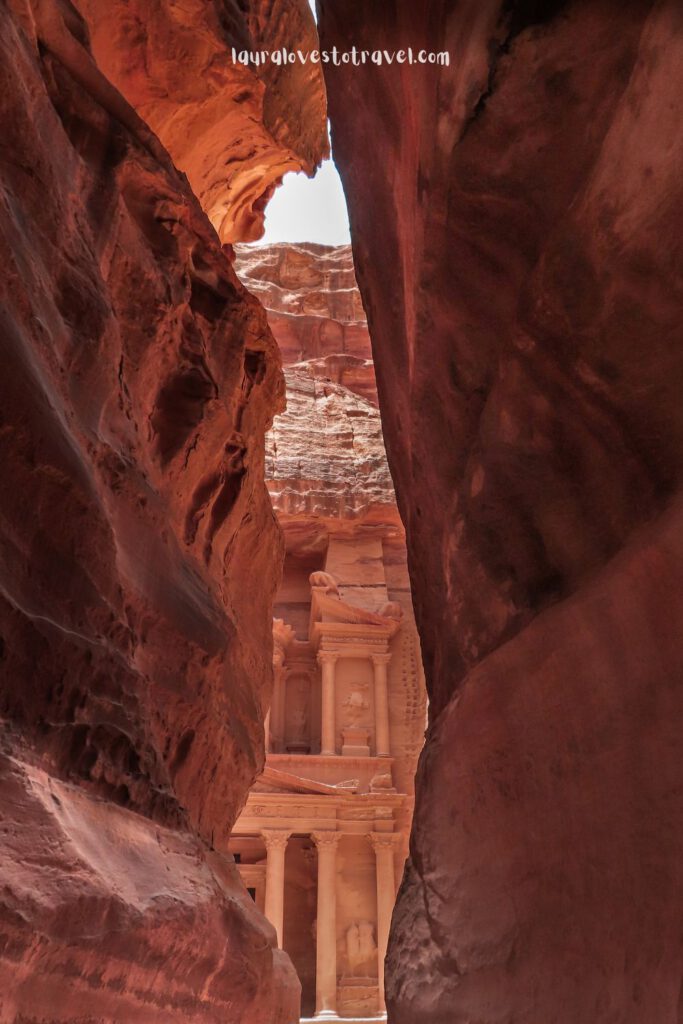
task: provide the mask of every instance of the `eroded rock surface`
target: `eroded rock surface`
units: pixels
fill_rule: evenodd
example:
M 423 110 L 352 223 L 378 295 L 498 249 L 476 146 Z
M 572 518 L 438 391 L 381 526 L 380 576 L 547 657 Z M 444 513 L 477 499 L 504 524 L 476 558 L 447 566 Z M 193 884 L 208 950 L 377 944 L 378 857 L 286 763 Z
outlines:
M 223 242 L 255 240 L 262 236 L 266 203 L 285 172 L 302 170 L 311 176 L 328 151 L 325 92 L 320 64 L 300 62 L 277 64 L 268 59 L 258 66 L 235 63 L 232 56 L 248 51 L 258 55 L 284 49 L 309 52 L 319 46 L 312 14 L 306 0 L 254 0 L 247 4 L 229 0 L 184 0 L 75 0 L 88 23 L 93 52 L 101 69 L 156 133 L 190 183 Z
M 288 962 L 273 949 L 274 933 L 256 912 L 223 852 L 235 817 L 263 763 L 263 712 L 272 682 L 271 609 L 283 550 L 264 484 L 264 433 L 284 401 L 280 361 L 262 306 L 243 289 L 205 214 L 158 141 L 89 58 L 83 23 L 69 4 L 17 2 L 0 6 L 0 123 L 0 230 L 3 362 L 0 390 L 3 487 L 0 526 L 0 712 L 2 716 L 2 780 L 0 784 L 0 1019 L 4 1021 L 178 1021 L 289 1024 L 298 1018 L 298 983 Z
M 376 382 L 366 318 L 356 283 L 350 246 L 328 246 L 306 243 L 247 247 L 239 245 L 236 258 L 236 270 L 251 292 L 259 297 L 268 311 L 268 319 L 279 346 L 285 367 L 301 369 L 314 376 L 339 385 L 377 405 Z
M 240 277 L 264 305 L 283 358 L 287 400 L 286 410 L 276 418 L 266 442 L 266 480 L 280 522 L 285 525 L 301 516 L 309 523 L 337 520 L 350 528 L 367 514 L 374 520 L 391 522 L 402 532 L 384 447 L 370 343 L 365 316 L 355 280 L 350 246 L 332 247 L 308 244 L 238 247 L 236 270 Z
M 385 438 L 404 521 L 433 719 L 419 774 L 411 859 L 396 911 L 388 964 L 387 990 L 393 1024 L 577 1024 L 679 1023 L 683 1011 L 680 931 L 683 840 L 680 761 L 675 736 L 682 716 L 680 616 L 682 514 L 679 499 L 683 453 L 681 307 L 681 119 L 674 100 L 683 83 L 683 21 L 678 3 L 440 3 L 428 8 L 391 2 L 371 11 L 339 0 L 320 0 L 323 46 L 450 51 L 450 66 L 389 65 L 326 69 L 334 145 L 350 205 L 355 260 L 375 351 Z
M 5 1021 L 120 1021 L 132 1024 L 242 1021 L 285 1024 L 298 1020 L 298 990 L 287 956 L 272 948 L 272 929 L 255 910 L 231 860 L 207 848 L 187 832 L 163 828 L 144 817 L 101 800 L 19 758 L 14 754 L 0 753 L 0 785 L 2 789 L 2 843 L 0 847 L 0 876 L 3 882 L 2 951 L 0 958 L 0 1020 Z

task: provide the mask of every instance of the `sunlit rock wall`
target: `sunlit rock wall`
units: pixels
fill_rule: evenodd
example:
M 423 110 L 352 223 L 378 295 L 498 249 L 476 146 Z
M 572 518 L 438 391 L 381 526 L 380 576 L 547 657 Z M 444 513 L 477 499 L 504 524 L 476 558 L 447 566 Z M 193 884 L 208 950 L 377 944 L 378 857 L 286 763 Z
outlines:
M 234 57 L 244 53 L 270 53 L 280 49 L 310 51 L 318 47 L 313 15 L 306 0 L 253 0 L 246 4 L 231 0 L 116 0 L 74 0 L 88 23 L 93 52 L 100 67 L 160 138 L 179 169 L 183 171 L 223 242 L 248 241 L 261 237 L 266 204 L 285 172 L 302 170 L 311 176 L 328 151 L 325 92 L 320 64 L 300 62 L 277 64 L 267 58 L 262 64 L 246 66 Z
M 282 355 L 287 395 L 286 410 L 277 417 L 266 441 L 266 479 L 281 523 L 302 517 L 312 529 L 317 521 L 326 529 L 326 520 L 336 520 L 354 530 L 354 523 L 368 514 L 400 526 L 391 479 L 386 461 L 367 324 L 355 280 L 350 246 L 332 247 L 309 244 L 282 244 L 238 248 L 236 271 L 252 293 L 258 296 L 268 312 L 268 319 Z

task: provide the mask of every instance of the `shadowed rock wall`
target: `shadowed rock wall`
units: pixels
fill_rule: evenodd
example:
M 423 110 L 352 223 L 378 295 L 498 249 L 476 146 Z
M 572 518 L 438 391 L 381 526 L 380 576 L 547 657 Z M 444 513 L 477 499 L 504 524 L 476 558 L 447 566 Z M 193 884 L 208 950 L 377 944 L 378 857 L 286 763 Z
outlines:
M 333 140 L 350 207 L 355 263 L 373 341 L 384 433 L 409 547 L 412 585 L 431 701 L 432 723 L 419 771 L 411 863 L 399 895 L 387 965 L 390 1018 L 395 1024 L 578 1024 L 679 1024 L 683 1010 L 680 924 L 683 840 L 679 735 L 683 717 L 681 608 L 683 511 L 679 497 L 683 457 L 681 287 L 682 125 L 675 98 L 683 86 L 683 12 L 675 2 L 458 3 L 357 5 L 345 0 L 319 0 L 322 44 L 341 48 L 449 50 L 451 66 L 326 67 Z

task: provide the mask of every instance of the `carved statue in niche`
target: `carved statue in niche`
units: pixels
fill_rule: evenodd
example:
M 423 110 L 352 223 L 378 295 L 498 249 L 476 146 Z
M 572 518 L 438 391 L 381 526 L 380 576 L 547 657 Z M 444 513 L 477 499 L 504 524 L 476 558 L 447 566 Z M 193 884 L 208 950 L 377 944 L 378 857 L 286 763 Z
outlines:
M 360 921 L 352 924 L 348 929 L 346 935 L 346 954 L 349 977 L 367 976 L 372 974 L 376 965 L 377 948 L 374 938 L 374 927 L 369 921 Z
M 311 681 L 308 673 L 298 672 L 292 672 L 287 676 L 286 691 L 286 748 L 289 753 L 310 753 L 310 742 L 309 713 Z
M 368 689 L 361 684 L 354 684 L 360 688 L 354 690 L 342 701 L 342 705 L 346 710 L 346 716 L 349 723 L 357 724 L 366 717 L 365 713 L 369 710 L 370 704 L 368 699 L 362 691 Z

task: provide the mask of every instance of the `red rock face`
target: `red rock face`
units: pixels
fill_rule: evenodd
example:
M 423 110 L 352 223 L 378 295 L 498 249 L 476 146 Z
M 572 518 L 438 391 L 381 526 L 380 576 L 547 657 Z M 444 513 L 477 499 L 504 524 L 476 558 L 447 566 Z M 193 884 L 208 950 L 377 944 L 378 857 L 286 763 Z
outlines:
M 405 541 L 385 452 L 367 322 L 355 280 L 350 246 L 329 247 L 315 244 L 237 246 L 235 268 L 241 280 L 262 301 L 283 359 L 287 407 L 276 419 L 266 438 L 266 481 L 279 524 L 283 529 L 287 555 L 297 559 L 324 558 L 330 536 L 365 539 L 383 536 L 386 550 L 395 546 L 397 560 L 405 566 Z M 412 617 L 409 592 L 405 604 Z
M 94 798 L 77 786 L 58 781 L 40 768 L 4 753 L 0 755 L 0 785 L 2 789 L 3 842 L 0 848 L 0 876 L 3 882 L 2 951 L 0 958 L 0 1019 L 4 1021 L 55 1021 L 196 1022 L 247 1021 L 262 1024 L 290 1024 L 298 1019 L 298 985 L 287 957 L 272 947 L 272 929 L 256 911 L 231 862 L 182 831 L 164 828 L 141 816 Z
M 298 983 L 287 960 L 273 950 L 274 932 L 255 911 L 223 850 L 249 785 L 263 764 L 263 711 L 271 682 L 271 621 L 282 547 L 264 484 L 264 433 L 284 400 L 279 357 L 261 305 L 242 288 L 204 213 L 156 139 L 98 70 L 82 44 L 84 27 L 71 6 L 15 3 L 0 8 L 0 121 L 2 125 L 0 230 L 3 361 L 0 391 L 3 486 L 0 525 L 0 705 L 2 717 L 0 804 L 0 1020 L 288 1023 L 298 1019 Z
M 236 270 L 251 292 L 260 299 L 268 311 L 268 320 L 278 344 L 285 367 L 301 369 L 317 377 L 340 385 L 377 406 L 377 394 L 375 376 L 366 318 L 356 283 L 350 246 L 326 246 L 309 243 L 250 247 L 240 246 L 237 251 Z
M 78 8 L 88 23 L 94 56 L 106 76 L 119 89 L 166 146 L 176 165 L 187 174 L 190 184 L 223 242 L 256 240 L 263 234 L 265 207 L 285 172 L 303 170 L 311 176 L 328 151 L 325 94 L 320 63 L 276 64 L 269 60 L 258 66 L 235 63 L 232 53 L 312 50 L 318 47 L 313 17 L 306 0 L 256 0 L 244 5 L 231 0 L 186 0 L 181 4 L 168 0 L 77 0 Z
M 450 67 L 405 65 L 326 68 L 336 154 L 349 199 L 356 266 L 373 340 L 387 449 L 408 537 L 412 583 L 431 698 L 432 725 L 419 773 L 411 866 L 401 890 L 388 961 L 389 1018 L 396 1024 L 451 1022 L 678 1024 L 681 1014 L 681 771 L 676 738 L 683 713 L 679 595 L 682 581 L 680 483 L 683 449 L 680 255 L 682 133 L 674 97 L 682 86 L 683 23 L 677 3 L 437 4 L 383 4 L 372 12 L 338 0 L 321 0 L 321 31 L 326 47 L 450 50 Z

